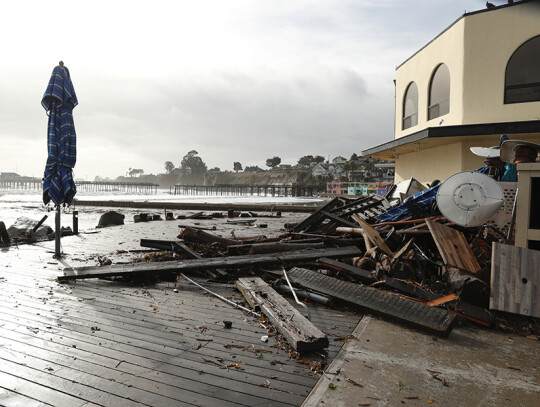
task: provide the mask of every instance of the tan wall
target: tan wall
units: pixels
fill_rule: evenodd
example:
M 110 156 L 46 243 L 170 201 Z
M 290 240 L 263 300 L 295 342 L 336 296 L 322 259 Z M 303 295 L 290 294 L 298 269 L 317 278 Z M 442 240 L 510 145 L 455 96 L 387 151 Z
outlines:
M 471 15 L 462 18 L 398 68 L 396 72 L 396 98 L 395 139 L 429 127 L 515 121 L 540 120 L 540 102 L 504 104 L 504 85 L 506 65 L 513 52 L 528 39 L 540 34 L 540 2 L 530 2 Z M 429 84 L 433 71 L 442 62 L 449 67 L 451 84 L 450 95 L 450 113 L 427 122 L 427 109 Z M 404 92 L 411 81 L 416 82 L 419 91 L 418 116 L 418 124 L 402 132 L 401 121 Z M 441 118 L 445 121 L 440 124 Z
M 463 124 L 535 120 L 540 120 L 540 102 L 534 102 L 511 104 L 504 104 L 505 71 L 508 61 L 517 48 L 529 39 L 540 34 L 540 2 L 533 2 L 469 16 L 465 19 L 465 65 L 463 110 Z
M 396 101 L 395 134 L 396 138 L 411 134 L 428 127 L 438 126 L 441 119 L 444 119 L 443 125 L 456 125 L 462 123 L 463 57 L 464 27 L 463 19 L 461 19 L 443 34 L 434 40 L 416 55 L 402 65 L 396 72 Z M 440 63 L 444 63 L 448 66 L 450 73 L 450 111 L 447 115 L 428 121 L 427 114 L 429 95 L 429 84 L 434 71 Z M 418 89 L 418 124 L 402 132 L 403 103 L 405 91 L 412 81 L 416 82 Z
M 452 175 L 459 172 L 478 169 L 484 165 L 484 159 L 475 155 L 470 151 L 470 147 L 489 147 L 498 145 L 500 135 L 490 135 L 492 136 L 471 137 L 470 140 L 455 142 L 435 147 L 422 149 L 411 153 L 401 154 L 395 159 L 395 181 L 396 183 L 412 177 L 426 185 L 436 179 L 443 181 Z M 521 135 L 509 137 L 513 139 L 527 141 L 540 144 L 540 133 L 535 134 Z
M 451 175 L 462 170 L 462 151 L 461 143 L 452 143 L 441 146 L 399 155 L 395 162 L 395 182 L 397 183 L 412 177 L 426 185 L 436 179 L 443 181 Z

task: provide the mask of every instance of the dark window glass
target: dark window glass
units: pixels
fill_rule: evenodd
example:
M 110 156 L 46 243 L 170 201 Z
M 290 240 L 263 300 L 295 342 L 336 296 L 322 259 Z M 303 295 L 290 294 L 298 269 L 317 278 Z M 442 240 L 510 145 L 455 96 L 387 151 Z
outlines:
M 403 113 L 402 130 L 412 127 L 418 124 L 418 89 L 416 83 L 412 82 L 407 88 L 404 99 L 403 106 Z
M 529 223 L 529 229 L 540 229 L 540 212 L 535 204 L 530 204 Z M 531 177 L 530 194 L 530 201 L 531 203 L 535 202 L 539 202 L 540 196 L 540 177 Z
M 540 36 L 536 36 L 523 44 L 516 50 L 509 60 L 506 68 L 505 83 L 505 103 L 518 103 L 525 102 L 540 101 Z
M 450 75 L 448 67 L 444 64 L 440 64 L 435 71 L 431 80 L 429 97 L 428 120 L 430 120 L 449 113 L 450 89 Z

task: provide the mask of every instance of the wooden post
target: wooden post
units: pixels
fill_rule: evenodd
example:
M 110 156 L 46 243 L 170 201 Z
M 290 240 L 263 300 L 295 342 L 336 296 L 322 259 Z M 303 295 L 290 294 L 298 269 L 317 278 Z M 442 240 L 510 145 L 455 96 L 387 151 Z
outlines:
M 55 252 L 54 257 L 57 258 L 61 258 L 60 244 L 61 230 L 61 222 L 60 218 L 61 216 L 61 212 L 60 205 L 57 205 L 57 209 L 55 219 Z

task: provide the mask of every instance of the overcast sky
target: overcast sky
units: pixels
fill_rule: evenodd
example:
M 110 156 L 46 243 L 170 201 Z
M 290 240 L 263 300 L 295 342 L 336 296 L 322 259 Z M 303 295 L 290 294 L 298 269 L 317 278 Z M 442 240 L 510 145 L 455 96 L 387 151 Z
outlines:
M 466 12 L 485 8 L 485 0 L 286 0 L 92 1 L 19 1 L 2 2 L 0 69 L 0 171 L 42 177 L 46 158 L 46 135 L 47 117 L 40 103 L 54 66 L 62 59 L 69 68 L 79 102 L 74 111 L 78 154 L 74 177 L 93 180 L 96 175 L 112 177 L 125 174 L 131 166 L 154 174 L 164 172 L 164 161 L 172 161 L 177 167 L 188 150 L 196 149 L 208 166 L 231 170 L 234 161 L 263 167 L 267 158 L 279 156 L 284 164 L 294 164 L 305 154 L 346 157 L 393 138 L 394 90 L 395 67 Z M 498 5 L 507 2 L 491 0 Z

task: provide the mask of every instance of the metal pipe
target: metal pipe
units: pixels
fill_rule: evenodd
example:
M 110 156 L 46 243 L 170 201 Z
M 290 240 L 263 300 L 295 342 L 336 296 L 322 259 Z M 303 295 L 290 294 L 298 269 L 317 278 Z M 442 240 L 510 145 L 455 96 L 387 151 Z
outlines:
M 328 306 L 332 304 L 332 299 L 324 296 L 307 291 L 301 290 L 296 290 L 296 294 L 300 297 L 320 304 Z M 289 285 L 280 284 L 275 286 L 275 288 L 277 291 L 290 293 L 291 291 Z
M 261 317 L 261 314 L 255 312 L 240 305 L 221 296 L 220 295 L 213 292 L 192 280 L 186 276 L 182 273 L 179 274 L 187 281 L 196 286 L 204 291 L 229 304 L 233 306 L 251 314 L 259 318 Z
M 283 273 L 289 287 L 290 288 L 296 302 L 298 304 L 304 308 L 306 310 L 307 314 L 307 319 L 310 320 L 311 320 L 311 316 L 309 308 L 303 303 L 299 301 L 296 294 L 294 289 L 291 284 L 288 277 L 285 267 L 282 267 Z

